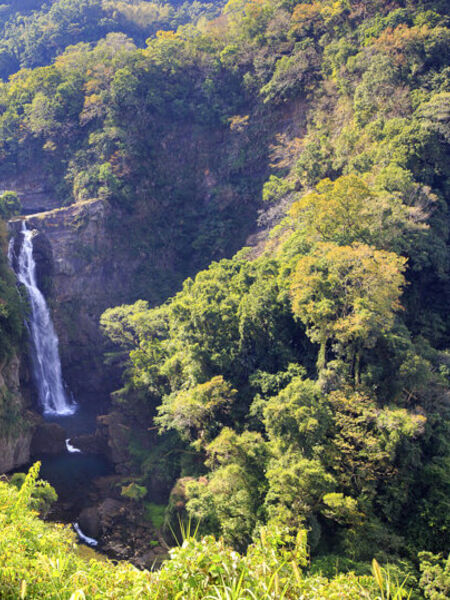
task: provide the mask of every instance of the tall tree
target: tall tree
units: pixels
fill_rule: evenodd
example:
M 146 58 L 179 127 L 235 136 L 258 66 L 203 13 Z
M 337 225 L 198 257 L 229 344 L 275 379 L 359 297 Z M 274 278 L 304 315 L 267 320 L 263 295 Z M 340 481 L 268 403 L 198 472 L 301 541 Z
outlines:
M 291 286 L 292 305 L 294 313 L 304 322 L 311 340 L 320 344 L 317 367 L 320 371 L 325 367 L 327 345 L 330 341 L 335 342 L 335 349 L 338 353 L 350 355 L 354 362 L 354 372 L 355 382 L 359 381 L 359 362 L 362 349 L 373 345 L 379 335 L 389 330 L 393 326 L 395 312 L 401 308 L 399 298 L 404 281 L 403 273 L 407 260 L 393 253 L 378 250 L 363 244 L 355 244 L 351 246 L 340 246 L 330 243 L 319 244 L 311 254 L 300 258 L 292 275 Z

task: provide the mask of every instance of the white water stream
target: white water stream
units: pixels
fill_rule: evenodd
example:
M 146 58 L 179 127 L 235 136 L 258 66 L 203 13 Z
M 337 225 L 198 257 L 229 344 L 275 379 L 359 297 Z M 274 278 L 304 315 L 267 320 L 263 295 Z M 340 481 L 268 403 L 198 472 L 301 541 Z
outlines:
M 80 539 L 88 545 L 91 546 L 96 546 L 98 545 L 98 541 L 86 535 L 82 532 L 80 527 L 78 523 L 74 522 L 73 525 L 74 529 L 78 535 Z
M 65 442 L 66 448 L 69 453 L 81 453 L 81 450 L 73 446 L 70 441 L 70 438 L 69 438 L 65 440 Z
M 36 266 L 33 256 L 33 232 L 27 229 L 25 219 L 22 223 L 21 234 L 23 238 L 15 269 L 18 280 L 25 286 L 29 299 L 31 311 L 28 321 L 31 340 L 33 369 L 40 403 L 45 415 L 52 415 L 67 416 L 75 413 L 77 406 L 68 396 L 64 389 L 58 346 L 58 341 L 47 304 L 43 295 L 37 286 L 36 275 Z M 10 243 L 9 256 L 12 265 L 13 259 L 13 251 L 14 239 Z

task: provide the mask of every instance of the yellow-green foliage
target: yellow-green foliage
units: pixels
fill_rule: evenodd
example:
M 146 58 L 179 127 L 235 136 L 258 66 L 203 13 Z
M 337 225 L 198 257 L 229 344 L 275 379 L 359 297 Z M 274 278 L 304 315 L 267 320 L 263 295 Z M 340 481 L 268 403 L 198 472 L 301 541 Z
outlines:
M 0 595 L 2 599 L 28 598 L 32 599 L 43 598 L 62 599 L 77 598 L 138 598 L 149 591 L 150 574 L 139 571 L 130 564 L 122 563 L 114 567 L 111 563 L 101 562 L 95 560 L 85 561 L 76 554 L 75 536 L 67 526 L 45 523 L 28 507 L 38 474 L 40 464 L 36 464 L 30 471 L 20 491 L 4 482 L 0 482 Z M 80 595 L 74 595 L 78 590 Z
M 166 506 L 157 504 L 153 502 L 149 502 L 145 504 L 146 514 L 146 518 L 152 523 L 155 528 L 160 528 L 164 525 L 165 517 Z
M 307 576 L 306 571 L 308 563 L 306 532 L 301 530 L 295 538 L 283 530 L 263 528 L 253 543 L 249 546 L 245 555 L 237 553 L 212 536 L 196 539 L 195 535 L 185 538 L 181 546 L 171 550 L 171 559 L 166 561 L 158 572 L 140 571 L 127 562 L 114 563 L 79 553 L 73 534 L 67 526 L 42 522 L 29 506 L 39 471 L 38 462 L 30 470 L 20 491 L 5 482 L 0 482 L 0 596 L 2 600 L 25 599 L 52 599 L 56 600 L 105 599 L 199 600 L 203 599 L 270 600 L 307 598 L 311 600 L 375 600 L 380 596 L 374 578 L 370 576 L 358 577 L 354 573 L 340 574 L 330 579 L 320 575 Z M 383 596 L 394 598 L 398 585 L 389 582 L 391 596 Z M 387 594 L 385 571 L 379 570 L 383 577 L 382 584 Z
M 211 537 L 185 543 L 157 575 L 141 575 L 160 597 L 198 598 L 241 597 L 338 598 L 365 597 L 354 576 L 328 579 L 297 576 L 302 564 L 281 556 L 268 563 L 269 542 L 252 542 L 263 527 L 309 528 L 311 549 L 359 561 L 413 559 L 420 549 L 438 554 L 448 545 L 450 484 L 447 387 L 449 383 L 450 305 L 448 234 L 450 42 L 447 1 L 318 0 L 299 3 L 275 0 L 230 0 L 220 18 L 159 33 L 140 49 L 117 33 L 91 47 L 83 44 L 70 48 L 50 66 L 19 72 L 0 88 L 0 175 L 39 165 L 49 182 L 58 181 L 59 200 L 99 198 L 115 207 L 110 219 L 111 247 L 130 257 L 134 290 L 128 296 L 146 299 L 107 311 L 101 321 L 103 330 L 128 358 L 123 389 L 115 394 L 122 413 L 134 426 L 130 442 L 135 482 L 123 491 L 138 501 L 156 480 L 169 489 L 179 477 L 185 493 L 176 507 L 201 520 L 202 531 L 223 536 L 224 543 Z M 275 171 L 262 192 L 267 208 L 259 222 L 269 228 L 277 222 L 264 249 L 240 252 L 234 259 L 217 262 L 185 282 L 179 294 L 161 306 L 148 309 L 177 286 L 181 275 L 192 274 L 213 257 L 228 256 L 245 239 L 271 162 Z M 125 0 L 115 4 L 131 23 L 153 20 L 154 6 Z M 428 558 L 429 596 L 444 587 L 447 568 Z M 11 298 L 0 291 L 6 301 L 0 308 L 0 342 L 14 325 Z M 390 579 L 376 568 L 380 598 L 395 598 Z M 102 13 L 97 0 L 58 0 L 51 7 L 96 7 Z M 76 563 L 77 572 L 88 572 L 84 563 Z M 246 555 L 231 552 L 225 542 Z

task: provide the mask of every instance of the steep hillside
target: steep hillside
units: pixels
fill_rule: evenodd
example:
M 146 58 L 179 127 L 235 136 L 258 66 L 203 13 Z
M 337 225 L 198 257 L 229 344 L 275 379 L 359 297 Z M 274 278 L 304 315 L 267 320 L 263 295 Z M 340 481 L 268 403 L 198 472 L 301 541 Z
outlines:
M 448 458 L 449 293 L 448 210 L 449 31 L 443 5 L 414 6 L 380 2 L 369 7 L 360 2 L 288 4 L 254 3 L 226 5 L 225 15 L 196 37 L 181 31 L 166 42 L 178 58 L 185 52 L 214 52 L 237 73 L 242 68 L 244 88 L 271 115 L 302 98 L 307 126 L 281 136 L 271 150 L 274 172 L 264 186 L 263 198 L 269 208 L 260 216 L 260 224 L 279 222 L 257 249 L 241 251 L 234 259 L 220 261 L 184 283 L 182 292 L 153 310 L 144 302 L 108 310 L 101 319 L 105 332 L 128 355 L 125 385 L 115 396 L 134 433 L 129 445 L 130 459 L 150 497 L 155 484 L 174 485 L 166 514 L 173 519 L 177 510 L 201 520 L 203 531 L 220 534 L 237 548 L 245 548 L 261 525 L 309 527 L 311 548 L 318 554 L 337 552 L 368 561 L 372 554 L 412 558 L 418 550 L 446 551 L 449 509 L 445 468 Z M 241 109 L 232 126 L 248 126 Z
M 305 129 L 304 102 L 301 98 L 269 110 L 254 93 L 245 90 L 242 68 L 237 70 L 230 64 L 218 64 L 212 51 L 196 50 L 194 40 L 161 35 L 142 51 L 121 36 L 109 36 L 92 50 L 83 45 L 72 48 L 49 67 L 20 71 L 13 80 L 2 88 L 3 110 L 0 120 L 4 159 L 0 167 L 2 188 L 18 191 L 26 215 L 93 199 L 106 206 L 98 240 L 85 241 L 82 232 L 87 222 L 77 208 L 59 214 L 75 241 L 66 243 L 61 228 L 52 228 L 52 213 L 30 221 L 36 228 L 55 232 L 51 236 L 56 262 L 66 260 L 73 251 L 74 270 L 82 252 L 85 262 L 94 259 L 100 270 L 96 284 L 88 287 L 90 294 L 81 294 L 83 275 L 70 293 L 58 290 L 62 278 L 56 278 L 47 291 L 54 300 L 64 298 L 64 305 L 54 301 L 57 329 L 62 341 L 64 370 L 74 392 L 79 390 L 79 372 L 91 372 L 82 382 L 86 390 L 99 375 L 100 366 L 98 321 L 102 310 L 113 304 L 144 298 L 155 305 L 179 289 L 184 278 L 207 266 L 211 260 L 233 255 L 256 230 L 257 211 L 261 204 L 261 190 L 270 168 L 270 148 L 280 135 L 299 135 Z M 104 286 L 102 273 L 111 272 L 111 266 L 121 276 L 111 277 Z M 64 217 L 74 212 L 76 223 Z M 90 391 L 100 393 L 98 384 Z
M 111 32 L 120 32 L 130 37 L 140 46 L 144 45 L 146 39 L 160 30 L 171 29 L 204 16 L 211 17 L 218 13 L 224 2 L 183 2 L 173 1 L 162 3 L 144 0 L 52 0 L 13 0 L 6 4 L 0 4 L 0 77 L 6 79 L 21 68 L 31 68 L 48 64 L 68 47 L 80 42 L 91 43 L 96 42 Z
M 101 443 L 118 469 L 107 493 L 141 521 L 126 533 L 132 539 L 149 527 L 172 542 L 185 522 L 198 523 L 202 541 L 186 543 L 161 570 L 161 597 L 227 597 L 217 586 L 235 586 L 237 598 L 265 597 L 259 584 L 268 586 L 266 598 L 313 596 L 310 586 L 319 585 L 321 597 L 378 597 L 372 581 L 341 578 L 307 582 L 298 569 L 306 569 L 305 530 L 310 552 L 324 573 L 353 570 L 364 575 L 374 557 L 398 574 L 397 597 L 446 598 L 449 572 L 441 557 L 448 553 L 449 501 L 450 266 L 449 262 L 450 10 L 445 1 L 283 0 L 230 0 L 217 17 L 183 24 L 175 31 L 160 31 L 146 41 L 114 25 L 149 8 L 148 2 L 67 2 L 28 15 L 31 28 L 54 19 L 61 7 L 111 12 L 112 24 L 90 36 L 91 17 L 86 16 L 86 28 L 75 28 L 78 44 L 64 48 L 39 34 L 47 54 L 0 85 L 0 187 L 19 192 L 28 224 L 38 231 L 34 248 L 42 287 L 50 302 L 61 342 L 64 373 L 72 388 L 91 401 L 114 387 L 112 414 L 101 417 L 97 434 L 74 440 L 88 448 Z M 133 581 L 152 596 L 155 578 L 144 572 Z M 371 566 L 382 597 L 390 583 L 374 562 Z M 179 567 L 185 575 L 170 586 L 165 577 Z M 68 557 L 67 573 L 78 572 L 79 562 Z M 18 535 L 14 518 L 8 517 L 12 535 Z M 109 528 L 119 527 L 120 518 L 110 517 Z M 134 578 L 124 566 L 124 582 Z

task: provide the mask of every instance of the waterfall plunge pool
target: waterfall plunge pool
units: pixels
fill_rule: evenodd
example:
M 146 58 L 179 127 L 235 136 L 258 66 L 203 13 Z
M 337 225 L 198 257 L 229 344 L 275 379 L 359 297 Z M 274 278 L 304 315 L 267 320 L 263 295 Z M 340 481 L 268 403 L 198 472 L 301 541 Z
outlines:
M 66 453 L 56 455 L 42 455 L 34 458 L 42 462 L 40 477 L 48 481 L 55 489 L 58 495 L 58 502 L 51 512 L 51 518 L 67 522 L 71 522 L 76 519 L 81 510 L 89 504 L 89 499 L 95 496 L 94 480 L 99 477 L 107 476 L 113 473 L 112 467 L 105 457 L 99 455 L 80 453 Z
M 55 489 L 58 495 L 58 500 L 51 508 L 46 518 L 49 520 L 68 524 L 76 522 L 83 509 L 98 502 L 99 491 L 94 482 L 99 478 L 114 475 L 113 465 L 102 454 L 93 454 L 82 452 L 70 452 L 66 450 L 58 454 L 38 454 L 33 457 L 33 462 L 41 461 L 40 477 L 50 483 Z M 79 434 L 94 433 L 96 424 L 95 420 L 97 415 L 93 406 L 88 404 L 80 404 L 76 413 L 71 416 L 45 416 L 46 422 L 56 422 L 65 429 L 67 439 Z M 32 463 L 15 470 L 17 472 L 27 472 Z M 99 547 L 101 547 L 101 540 L 99 540 Z
M 67 450 L 61 454 L 53 455 L 44 454 L 34 458 L 42 461 L 41 478 L 47 480 L 56 490 L 59 500 L 50 513 L 51 520 L 60 520 L 67 523 L 75 520 L 82 509 L 90 504 L 90 499 L 95 497 L 95 489 L 94 480 L 100 477 L 112 475 L 114 471 L 112 464 L 101 454 L 92 454 L 81 452 L 71 452 Z M 69 440 L 75 435 L 93 433 L 96 428 L 97 407 L 86 403 L 80 403 L 75 414 L 63 416 L 53 415 L 44 417 L 47 422 L 55 422 L 63 427 Z
M 101 402 L 97 403 L 91 403 L 85 402 L 77 405 L 77 409 L 75 413 L 71 415 L 44 415 L 45 422 L 49 422 L 56 423 L 62 427 L 67 433 L 67 437 L 70 438 L 77 435 L 94 433 L 96 429 L 96 419 L 99 414 L 103 414 L 102 411 L 107 410 L 108 407 Z

